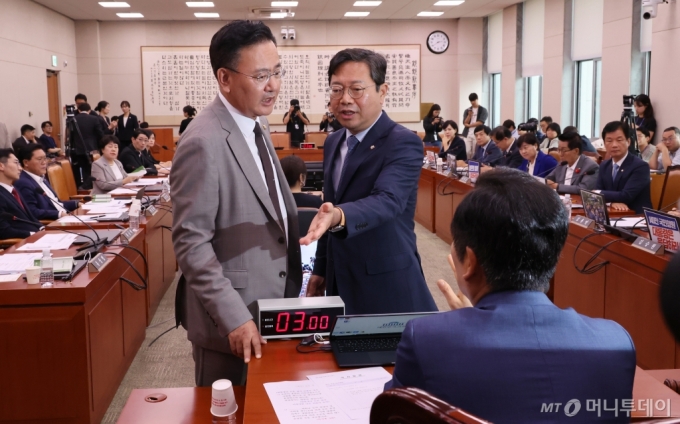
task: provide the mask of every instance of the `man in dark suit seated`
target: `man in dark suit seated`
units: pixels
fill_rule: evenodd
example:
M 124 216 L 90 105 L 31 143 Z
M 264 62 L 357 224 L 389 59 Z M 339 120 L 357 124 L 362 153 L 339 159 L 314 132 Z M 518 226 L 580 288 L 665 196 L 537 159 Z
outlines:
M 615 210 L 623 210 L 632 209 L 638 214 L 642 214 L 644 207 L 652 208 L 650 190 L 650 166 L 641 159 L 630 154 L 628 149 L 630 142 L 629 127 L 618 121 L 614 121 L 607 124 L 602 131 L 602 137 L 605 147 L 610 158 L 600 164 L 600 169 L 596 186 L 607 202 L 611 202 L 611 208 Z
M 490 166 L 496 166 L 503 156 L 502 152 L 494 142 L 490 138 L 491 129 L 485 125 L 480 125 L 475 128 L 474 133 L 477 146 L 474 155 L 470 160 L 479 162 L 480 164 L 484 164 Z M 465 163 L 459 163 L 463 161 L 459 161 L 458 166 L 465 166 Z
M 79 129 L 70 134 L 71 142 L 71 153 L 74 176 L 77 187 L 87 190 L 92 189 L 92 181 L 90 180 L 91 170 L 92 155 L 98 152 L 98 142 L 104 136 L 99 117 L 90 114 L 91 108 L 88 103 L 84 102 L 78 105 L 78 109 L 79 113 L 73 117 Z
M 497 167 L 501 167 L 518 168 L 523 160 L 518 148 L 517 143 L 509 128 L 503 126 L 495 128 L 492 132 L 492 140 L 500 150 L 502 155 L 501 159 L 496 164 Z M 481 168 L 481 172 L 486 172 L 494 168 L 484 164 Z
M 281 167 L 293 195 L 297 207 L 320 208 L 323 202 L 321 197 L 315 195 L 302 192 L 302 188 L 305 184 L 307 175 L 307 169 L 304 161 L 299 156 L 291 155 L 281 159 L 280 161 Z
M 35 222 L 35 225 L 27 222 L 17 221 L 5 216 L 0 217 L 0 239 L 15 238 L 25 238 L 30 236 L 34 232 L 38 231 L 43 225 L 32 215 L 18 191 L 13 185 L 20 177 L 22 170 L 18 159 L 11 149 L 0 149 L 0 213 L 10 215 L 19 219 Z
M 581 138 L 577 133 L 572 132 L 559 135 L 558 150 L 562 163 L 555 168 L 546 178 L 546 184 L 561 194 L 580 194 L 580 190 L 593 190 L 596 185 L 598 176 L 599 166 L 595 161 L 582 154 L 583 145 Z
M 597 399 L 612 408 L 616 400 L 631 399 L 636 362 L 635 348 L 629 335 L 620 325 L 610 320 L 590 318 L 577 313 L 572 309 L 559 309 L 545 295 L 568 234 L 568 215 L 555 192 L 526 173 L 508 168 L 497 168 L 480 176 L 473 191 L 463 199 L 454 216 L 451 226 L 453 240 L 449 261 L 461 290 L 457 295 L 443 279 L 437 282 L 453 311 L 410 321 L 405 327 L 398 349 L 393 378 L 384 389 L 403 386 L 416 387 L 484 419 L 497 423 L 554 422 L 558 417 L 542 411 L 542 405 L 578 400 L 582 406 L 576 422 L 628 422 L 629 418 L 619 410 L 616 419 L 613 411 L 589 412 L 585 407 L 588 399 Z
M 72 201 L 60 202 L 56 194 L 45 177 L 47 170 L 47 157 L 42 145 L 37 144 L 28 146 L 20 151 L 19 157 L 24 169 L 19 178 L 14 185 L 21 195 L 24 201 L 24 205 L 28 208 L 32 215 L 39 220 L 55 220 L 78 208 L 78 201 Z M 38 193 L 42 191 L 43 194 Z
M 16 154 L 18 154 L 19 150 L 29 145 L 38 142 L 35 138 L 35 128 L 30 125 L 26 124 L 21 127 L 21 136 L 15 140 L 12 144 L 12 146 Z
M 148 130 L 142 129 L 135 129 L 132 134 L 131 145 L 123 149 L 120 155 L 119 159 L 127 173 L 131 173 L 142 166 L 147 170 L 147 175 L 157 175 L 158 173 L 154 165 L 147 157 L 144 153 L 149 139 L 150 133 Z

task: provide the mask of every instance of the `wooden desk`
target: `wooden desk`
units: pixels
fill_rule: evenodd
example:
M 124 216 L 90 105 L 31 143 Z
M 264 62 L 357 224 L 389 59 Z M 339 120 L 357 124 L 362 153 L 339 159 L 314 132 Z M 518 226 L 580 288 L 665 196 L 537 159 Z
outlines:
M 144 228 L 146 233 L 142 250 L 147 258 L 149 271 L 148 288 L 145 292 L 147 299 L 147 325 L 150 324 L 163 296 L 174 279 L 177 268 L 171 233 L 167 228 L 172 228 L 172 214 L 169 210 L 171 203 L 162 203 L 155 215 L 142 217 L 140 221 L 140 228 Z M 47 230 L 65 229 L 71 231 L 75 229 L 82 230 L 88 230 L 87 226 L 82 223 L 61 223 L 56 221 L 46 226 Z M 128 223 L 122 222 L 88 222 L 94 229 L 116 229 L 115 223 L 128 228 Z M 84 210 L 80 209 L 75 214 L 83 214 Z
M 212 387 L 189 387 L 182 388 L 134 389 L 130 395 L 118 419 L 119 424 L 141 424 L 160 423 L 164 424 L 185 423 L 211 423 L 213 418 L 210 412 Z M 245 386 L 234 386 L 235 399 L 239 407 L 236 414 L 236 423 L 241 424 L 243 420 L 243 414 L 245 403 Z M 151 403 L 144 400 L 147 396 L 160 393 L 165 394 L 168 398 L 161 402 Z
M 286 148 L 280 150 L 276 150 L 277 157 L 280 159 L 291 155 L 300 157 L 303 161 L 308 162 L 319 162 L 323 161 L 323 154 L 324 150 L 316 148 L 314 149 L 287 148 Z
M 670 399 L 670 417 L 680 417 L 680 395 L 663 384 L 663 381 L 667 378 L 680 378 L 680 370 L 651 370 L 645 371 L 637 367 L 636 370 L 633 394 L 637 408 L 638 401 L 651 400 L 653 404 L 660 400 L 666 403 Z M 653 421 L 645 411 L 638 410 L 631 413 L 634 422 L 640 422 Z M 653 411 L 656 417 L 662 417 L 669 416 L 661 411 Z
M 56 287 L 42 289 L 39 284 L 28 286 L 23 280 L 0 284 L 0 399 L 0 422 L 63 423 L 99 423 L 104 415 L 145 336 L 146 318 L 146 306 L 145 291 L 137 291 L 118 278 L 122 276 L 138 284 L 144 284 L 126 262 L 114 256 L 100 273 L 88 273 L 87 269 L 81 270 L 71 282 L 56 281 Z M 107 247 L 104 251 L 116 252 L 126 258 L 139 270 L 143 270 L 143 261 L 133 250 L 119 247 Z M 130 246 L 143 250 L 144 230 L 134 236 Z M 27 242 L 33 242 L 41 236 L 42 232 L 30 237 L 7 251 L 8 254 Z M 76 250 L 54 251 L 54 256 L 72 256 Z

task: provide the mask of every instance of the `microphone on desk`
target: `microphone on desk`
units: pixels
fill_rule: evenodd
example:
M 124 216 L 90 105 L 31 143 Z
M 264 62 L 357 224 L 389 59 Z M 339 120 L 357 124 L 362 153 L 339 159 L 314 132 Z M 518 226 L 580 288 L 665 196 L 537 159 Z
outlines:
M 553 167 L 536 175 L 536 177 L 542 177 L 548 174 L 552 171 L 559 166 L 566 165 L 569 163 L 566 161 L 562 161 Z
M 13 215 L 11 213 L 5 212 L 0 213 L 0 217 L 6 220 L 13 221 L 17 221 L 34 225 L 34 226 L 40 230 L 42 230 L 45 228 L 43 224 L 29 220 L 23 219 Z

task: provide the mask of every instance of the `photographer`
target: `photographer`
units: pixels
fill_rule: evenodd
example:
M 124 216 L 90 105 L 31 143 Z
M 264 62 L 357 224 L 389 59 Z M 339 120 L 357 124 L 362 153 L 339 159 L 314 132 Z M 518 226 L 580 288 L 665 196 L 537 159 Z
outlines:
M 638 128 L 645 128 L 649 133 L 649 143 L 654 145 L 654 137 L 657 130 L 657 125 L 654 114 L 654 110 L 648 95 L 641 94 L 634 98 L 634 105 L 636 116 L 634 119 L 635 127 Z
M 331 132 L 336 131 L 344 127 L 339 122 L 335 117 L 331 110 L 330 101 L 327 106 L 329 111 L 323 115 L 322 120 L 319 126 L 319 130 L 331 133 Z
M 425 130 L 425 135 L 423 139 L 424 145 L 428 147 L 437 147 L 442 148 L 442 141 L 438 134 L 442 131 L 442 127 L 443 119 L 439 116 L 442 108 L 437 104 L 433 104 L 428 113 L 423 119 L 423 126 Z
M 99 154 L 98 143 L 104 135 L 102 128 L 100 116 L 90 115 L 91 109 L 89 103 L 81 103 L 78 107 L 79 113 L 74 117 L 78 130 L 71 132 L 70 137 L 71 155 L 72 159 L 76 184 L 81 189 L 88 190 L 92 188 L 91 173 L 91 155 L 95 153 Z
M 290 100 L 290 110 L 284 114 L 283 123 L 287 125 L 287 131 L 291 136 L 291 145 L 294 147 L 299 147 L 300 143 L 304 141 L 304 126 L 311 124 L 305 113 L 300 110 L 299 100 L 295 99 Z

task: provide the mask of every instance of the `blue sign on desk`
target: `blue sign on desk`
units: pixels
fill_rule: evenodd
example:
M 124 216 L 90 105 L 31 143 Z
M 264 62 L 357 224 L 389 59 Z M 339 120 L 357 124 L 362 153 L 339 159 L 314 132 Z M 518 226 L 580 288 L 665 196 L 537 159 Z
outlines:
M 644 212 L 649 230 L 651 240 L 663 245 L 666 251 L 672 252 L 674 253 L 680 250 L 680 226 L 678 223 L 678 217 L 645 208 Z
M 475 161 L 468 161 L 468 173 L 471 183 L 475 183 L 479 176 L 480 169 L 480 165 L 479 162 Z

